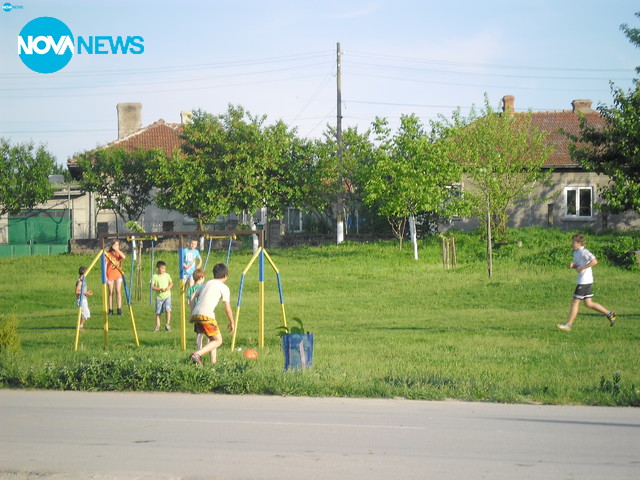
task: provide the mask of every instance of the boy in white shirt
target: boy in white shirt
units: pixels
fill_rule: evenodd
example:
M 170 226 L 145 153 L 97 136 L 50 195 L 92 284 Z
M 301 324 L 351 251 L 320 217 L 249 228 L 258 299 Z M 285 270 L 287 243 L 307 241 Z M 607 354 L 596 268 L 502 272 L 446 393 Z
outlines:
M 615 312 L 609 310 L 597 303 L 592 301 L 593 294 L 592 292 L 593 276 L 592 267 L 597 265 L 598 261 L 594 255 L 584 247 L 585 239 L 584 235 L 577 234 L 572 236 L 573 260 L 568 267 L 576 269 L 578 273 L 577 284 L 572 301 L 567 322 L 564 324 L 558 324 L 557 328 L 566 331 L 570 331 L 578 312 L 580 302 L 583 301 L 586 306 L 599 312 L 605 314 L 611 326 L 615 325 L 616 317 Z
M 193 306 L 190 322 L 194 324 L 196 331 L 207 336 L 208 343 L 198 350 L 190 355 L 190 359 L 198 365 L 202 365 L 202 356 L 211 353 L 211 363 L 215 364 L 217 360 L 217 348 L 221 346 L 222 342 L 222 338 L 218 324 L 215 318 L 215 309 L 220 300 L 222 300 L 229 323 L 228 328 L 231 333 L 234 329 L 234 324 L 233 313 L 230 304 L 230 291 L 226 283 L 228 279 L 228 267 L 224 264 L 220 263 L 213 266 L 213 279 L 205 283 L 199 290 L 194 300 L 196 302 Z

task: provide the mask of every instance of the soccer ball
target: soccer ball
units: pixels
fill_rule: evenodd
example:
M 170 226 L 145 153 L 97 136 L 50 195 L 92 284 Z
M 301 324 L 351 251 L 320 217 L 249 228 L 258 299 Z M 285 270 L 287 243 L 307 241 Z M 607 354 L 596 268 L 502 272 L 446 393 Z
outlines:
M 258 358 L 258 352 L 252 349 L 247 349 L 243 354 L 245 358 L 250 359 L 248 360 L 253 360 L 257 358 Z

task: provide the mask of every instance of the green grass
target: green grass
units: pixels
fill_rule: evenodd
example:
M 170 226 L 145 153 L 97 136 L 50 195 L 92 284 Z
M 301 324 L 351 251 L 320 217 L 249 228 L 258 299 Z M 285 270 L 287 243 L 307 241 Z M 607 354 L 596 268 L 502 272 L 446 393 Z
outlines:
M 91 256 L 68 255 L 0 260 L 0 277 L 3 290 L 0 306 L 1 317 L 17 316 L 21 349 L 0 352 L 0 384 L 7 387 L 94 390 L 144 390 L 429 399 L 457 399 L 499 402 L 640 406 L 640 360 L 638 353 L 640 308 L 637 304 L 638 270 L 611 265 L 604 252 L 618 241 L 619 234 L 589 235 L 587 245 L 601 261 L 595 269 L 595 300 L 619 312 L 618 324 L 611 329 L 603 316 L 582 307 L 573 332 L 565 333 L 554 327 L 566 317 L 576 276 L 567 266 L 571 260 L 570 234 L 554 230 L 526 229 L 509 231 L 510 244 L 495 251 L 493 279 L 487 279 L 483 240 L 473 234 L 457 234 L 458 267 L 445 271 L 441 264 L 438 238 L 421 241 L 419 261 L 413 260 L 410 245 L 401 250 L 392 242 L 272 250 L 268 251 L 281 272 L 287 317 L 302 317 L 306 328 L 315 334 L 314 367 L 305 371 L 283 372 L 283 358 L 276 330 L 280 323 L 280 306 L 274 273 L 266 267 L 266 343 L 257 360 L 249 361 L 229 349 L 231 336 L 223 330 L 225 341 L 216 366 L 195 367 L 187 361 L 195 336 L 188 330 L 188 352 L 181 351 L 177 293 L 174 289 L 174 331 L 152 333 L 155 322 L 147 288 L 150 258 L 145 257 L 143 301 L 133 303 L 141 346 L 135 348 L 129 317 L 110 317 L 109 348 L 103 346 L 99 271 L 91 273 L 88 284 L 96 294 L 90 301 L 93 316 L 87 323 L 88 331 L 81 336 L 79 352 L 73 352 L 76 316 L 73 291 L 78 265 L 90 263 Z M 257 265 L 253 266 L 246 279 L 237 340 L 241 348 L 257 348 Z M 243 251 L 232 254 L 230 283 L 234 312 L 240 275 L 252 255 Z M 178 255 L 165 253 L 155 256 L 166 261 L 175 281 Z

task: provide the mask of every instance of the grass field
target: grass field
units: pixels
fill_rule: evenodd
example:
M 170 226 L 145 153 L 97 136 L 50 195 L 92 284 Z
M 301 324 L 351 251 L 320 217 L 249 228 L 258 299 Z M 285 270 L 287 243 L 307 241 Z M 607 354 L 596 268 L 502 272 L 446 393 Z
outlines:
M 513 243 L 496 250 L 493 279 L 488 279 L 482 240 L 476 234 L 457 234 L 458 267 L 443 270 L 438 237 L 421 241 L 419 261 L 414 261 L 409 244 L 401 251 L 394 242 L 270 250 L 270 254 L 281 272 L 287 317 L 300 317 L 315 336 L 314 367 L 306 371 L 283 372 L 283 355 L 275 332 L 281 318 L 275 274 L 266 270 L 266 344 L 254 362 L 229 349 L 231 336 L 223 330 L 225 341 L 217 365 L 198 368 L 187 361 L 195 340 L 189 330 L 187 353 L 180 348 L 178 289 L 174 289 L 173 331 L 152 333 L 155 321 L 148 294 L 149 256 L 145 257 L 143 299 L 133 304 L 141 346 L 135 347 L 129 317 L 110 317 L 109 349 L 103 348 L 100 277 L 96 269 L 87 281 L 96 294 L 90 301 L 93 316 L 81 336 L 79 352 L 72 352 L 77 314 L 73 291 L 78 266 L 91 262 L 91 256 L 67 255 L 0 260 L 0 312 L 5 325 L 17 319 L 20 350 L 4 348 L 0 354 L 0 384 L 6 387 L 99 390 L 145 390 L 360 397 L 402 397 L 416 399 L 460 399 L 498 402 L 640 406 L 640 306 L 638 302 L 638 270 L 610 265 L 602 252 L 619 238 L 614 234 L 588 236 L 587 247 L 597 254 L 601 264 L 594 268 L 596 301 L 618 312 L 618 323 L 611 329 L 603 316 L 582 307 L 572 332 L 561 332 L 554 327 L 565 320 L 575 282 L 575 271 L 566 268 L 571 260 L 570 234 L 553 230 L 527 229 L 508 232 Z M 257 349 L 257 265 L 247 274 L 238 334 L 238 346 Z M 252 254 L 242 250 L 231 255 L 229 280 L 234 311 L 240 276 Z M 168 263 L 171 275 L 177 280 L 177 254 L 155 254 Z M 210 263 L 224 260 L 226 252 L 216 252 Z

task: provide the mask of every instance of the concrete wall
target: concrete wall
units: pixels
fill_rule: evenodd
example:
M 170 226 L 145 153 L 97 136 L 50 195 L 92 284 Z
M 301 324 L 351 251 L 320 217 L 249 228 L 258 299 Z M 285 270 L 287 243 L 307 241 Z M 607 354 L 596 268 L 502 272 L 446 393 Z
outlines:
M 608 177 L 590 172 L 562 170 L 552 173 L 549 182 L 550 186 L 540 185 L 532 195 L 529 200 L 509 209 L 509 227 L 516 228 L 531 226 L 538 226 L 550 228 L 558 228 L 562 230 L 574 230 L 588 227 L 597 230 L 608 228 L 619 230 L 635 229 L 640 228 L 640 215 L 630 212 L 621 214 L 611 215 L 604 214 L 595 207 L 591 218 L 583 219 L 565 215 L 565 187 L 591 187 L 593 192 L 593 204 L 600 203 L 599 188 L 608 185 Z M 441 226 L 441 231 L 446 231 L 452 228 L 467 230 L 471 230 L 479 226 L 479 220 L 466 218 L 453 219 L 451 224 Z M 468 188 L 469 182 L 464 180 L 464 189 Z

